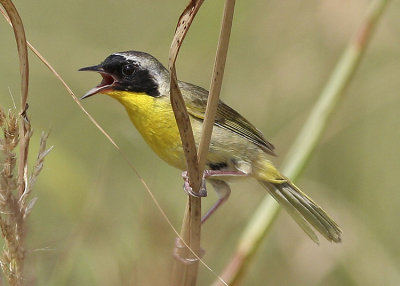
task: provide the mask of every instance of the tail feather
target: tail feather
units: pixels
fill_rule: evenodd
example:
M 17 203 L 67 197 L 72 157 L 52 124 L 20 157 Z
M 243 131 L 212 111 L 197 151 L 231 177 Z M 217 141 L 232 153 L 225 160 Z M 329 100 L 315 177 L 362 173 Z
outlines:
M 284 181 L 281 183 L 273 183 L 264 181 L 260 181 L 266 188 L 274 199 L 286 210 L 305 232 L 314 242 L 319 243 L 318 238 L 313 229 L 313 228 L 322 234 L 326 239 L 337 243 L 341 241 L 341 231 L 337 224 L 310 198 L 289 181 Z

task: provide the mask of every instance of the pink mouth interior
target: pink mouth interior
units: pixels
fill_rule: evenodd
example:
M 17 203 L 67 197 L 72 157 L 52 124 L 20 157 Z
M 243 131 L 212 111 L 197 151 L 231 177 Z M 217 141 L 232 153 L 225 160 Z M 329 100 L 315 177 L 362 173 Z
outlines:
M 106 86 L 111 86 L 114 82 L 114 78 L 111 76 L 107 74 L 103 73 L 101 73 L 102 78 L 103 78 L 101 82 L 97 87 L 100 88 Z
M 111 76 L 105 73 L 100 73 L 103 79 L 102 79 L 101 83 L 87 92 L 81 99 L 83 99 L 91 96 L 95 94 L 103 92 L 109 90 L 114 84 L 116 82 L 114 78 Z

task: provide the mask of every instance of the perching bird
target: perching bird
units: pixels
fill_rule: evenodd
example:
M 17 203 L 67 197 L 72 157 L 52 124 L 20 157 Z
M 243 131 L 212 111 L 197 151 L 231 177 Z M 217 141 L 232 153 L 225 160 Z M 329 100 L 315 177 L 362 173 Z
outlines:
M 329 241 L 341 242 L 341 231 L 337 224 L 313 201 L 275 168 L 269 159 L 269 155 L 274 155 L 274 146 L 265 139 L 262 133 L 236 111 L 221 101 L 219 101 L 206 164 L 206 177 L 219 195 L 219 200 L 206 216 L 206 218 L 229 197 L 230 191 L 227 181 L 230 177 L 247 178 L 256 178 L 293 218 L 312 240 L 318 243 L 318 238 L 314 232 L 313 228 L 319 232 Z M 100 73 L 102 77 L 101 83 L 86 93 L 81 99 L 100 93 L 108 95 L 116 99 L 125 107 L 132 122 L 148 144 L 158 156 L 169 164 L 181 170 L 186 170 L 186 165 L 181 140 L 169 98 L 170 73 L 158 60 L 149 54 L 137 51 L 128 51 L 115 53 L 107 57 L 101 64 L 80 69 L 80 71 L 94 71 Z M 180 81 L 179 85 L 189 114 L 196 143 L 199 144 L 208 95 L 208 91 L 195 85 Z

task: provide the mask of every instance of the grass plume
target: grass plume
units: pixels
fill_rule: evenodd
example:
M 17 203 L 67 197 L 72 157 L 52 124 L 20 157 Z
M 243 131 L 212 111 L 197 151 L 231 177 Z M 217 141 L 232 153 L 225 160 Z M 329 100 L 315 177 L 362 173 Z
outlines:
M 0 127 L 2 130 L 2 136 L 0 140 L 0 149 L 1 153 L 0 168 L 0 225 L 1 233 L 4 239 L 4 245 L 0 260 L 0 264 L 5 277 L 7 278 L 9 285 L 23 285 L 23 273 L 26 250 L 24 243 L 26 235 L 26 222 L 37 198 L 30 199 L 30 195 L 40 173 L 43 167 L 44 159 L 52 148 L 47 149 L 46 144 L 47 134 L 42 134 L 38 155 L 32 171 L 29 178 L 25 178 L 26 184 L 24 188 L 24 193 L 20 196 L 18 193 L 19 187 L 19 175 L 16 174 L 17 157 L 16 150 L 20 142 L 19 123 L 18 116 L 14 114 L 11 110 L 6 113 L 0 108 Z M 32 130 L 29 124 L 29 128 L 26 136 L 32 137 Z

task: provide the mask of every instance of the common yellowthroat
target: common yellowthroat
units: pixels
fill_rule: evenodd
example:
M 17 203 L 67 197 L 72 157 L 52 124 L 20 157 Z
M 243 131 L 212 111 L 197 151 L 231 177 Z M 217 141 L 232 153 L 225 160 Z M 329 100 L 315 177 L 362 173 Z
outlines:
M 231 177 L 254 178 L 260 182 L 268 191 L 286 210 L 313 241 L 318 242 L 318 238 L 313 229 L 318 230 L 328 241 L 341 242 L 341 231 L 337 224 L 310 198 L 275 168 L 269 159 L 269 155 L 274 155 L 274 146 L 266 140 L 261 132 L 236 111 L 221 101 L 219 102 L 206 165 L 206 176 L 209 180 L 219 195 L 219 200 L 206 216 L 207 217 L 229 197 L 230 190 L 227 180 Z M 98 93 L 106 94 L 119 101 L 125 108 L 132 122 L 148 144 L 158 156 L 171 165 L 182 170 L 186 170 L 186 165 L 180 137 L 169 98 L 170 75 L 168 70 L 155 58 L 149 54 L 137 51 L 129 51 L 115 53 L 107 57 L 101 64 L 80 69 L 80 71 L 96 71 L 103 77 L 101 83 L 86 93 L 82 99 Z M 208 91 L 195 85 L 180 81 L 179 85 L 190 117 L 196 143 L 199 143 L 208 95 Z

